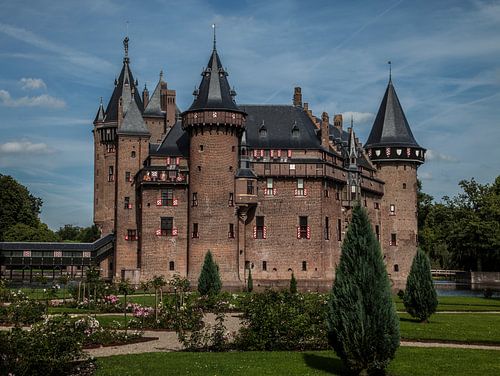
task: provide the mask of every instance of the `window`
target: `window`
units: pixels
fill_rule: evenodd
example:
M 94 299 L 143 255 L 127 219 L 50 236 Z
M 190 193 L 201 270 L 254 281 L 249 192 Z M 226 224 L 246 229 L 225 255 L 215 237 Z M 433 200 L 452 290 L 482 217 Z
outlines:
M 125 174 L 125 180 L 126 182 L 130 182 L 132 181 L 131 177 L 131 173 L 128 171 L 126 171 Z
M 234 195 L 231 191 L 229 194 L 228 205 L 230 207 L 234 206 Z
M 338 219 L 337 224 L 337 240 L 340 241 L 342 240 L 342 223 L 341 219 Z
M 193 223 L 192 239 L 193 238 L 199 238 L 199 236 L 198 223 Z
M 264 166 L 264 170 L 266 174 L 270 174 L 271 172 L 271 164 L 269 163 L 265 163 Z
M 406 189 L 406 183 L 403 183 L 403 189 Z M 405 165 L 405 167 L 406 167 L 406 166 Z
M 266 239 L 266 237 L 267 233 L 266 228 L 264 225 L 264 216 L 256 216 L 256 225 L 254 229 L 254 238 L 259 239 Z
M 267 271 L 267 261 L 263 261 L 262 264 L 262 269 L 263 271 Z
M 325 240 L 329 240 L 329 217 L 325 217 L 325 221 L 324 234 L 324 238 Z
M 394 204 L 390 204 L 390 215 L 395 215 L 395 206 Z
M 197 192 L 193 192 L 192 195 L 192 207 L 198 206 L 198 203 Z
M 289 167 L 290 170 L 295 170 L 295 164 L 290 164 Z
M 235 148 L 234 144 L 231 148 L 231 151 L 234 152 L 235 152 Z
M 130 202 L 130 197 L 124 197 L 124 209 L 132 209 L 132 204 Z
M 340 199 L 340 192 L 337 191 L 335 195 L 336 200 L 339 201 Z
M 329 191 L 330 190 L 326 189 L 324 191 L 324 197 L 327 198 L 329 197 Z
M 109 166 L 108 173 L 108 180 L 109 182 L 113 182 L 114 180 L 114 168 L 113 166 Z
M 127 232 L 127 237 L 126 235 L 125 240 L 129 241 L 133 241 L 137 240 L 137 230 L 133 229 L 128 229 Z
M 380 241 L 380 227 L 379 225 L 375 225 L 375 231 L 377 240 Z
M 115 152 L 115 148 L 114 145 L 108 144 L 106 146 L 106 151 L 109 153 L 113 153 Z
M 273 187 L 273 178 L 267 178 L 266 185 L 266 189 L 265 187 L 264 194 L 267 195 L 274 195 L 276 191 L 275 190 Z
M 374 204 L 374 208 L 378 210 L 380 207 L 380 206 L 379 202 L 375 202 Z
M 163 236 L 174 235 L 173 228 L 173 217 L 161 217 L 161 226 L 160 228 L 162 237 Z
M 201 171 L 201 166 L 197 166 L 198 171 Z
M 173 195 L 173 189 L 163 189 L 165 190 L 161 190 L 161 206 L 172 206 L 174 202 Z
M 304 179 L 300 178 L 298 179 L 297 180 L 297 187 L 295 190 L 295 196 L 305 196 L 307 195 L 307 191 L 304 187 Z
M 199 147 L 199 151 L 201 151 L 201 153 L 204 149 L 204 145 L 201 145 L 200 143 Z
M 252 195 L 254 194 L 254 190 L 253 181 L 251 180 L 247 180 L 247 194 Z
M 300 216 L 299 219 L 299 225 L 297 229 L 297 238 L 300 239 L 310 239 L 310 229 L 308 225 L 308 217 L 306 216 Z
M 392 246 L 396 246 L 397 244 L 397 238 L 396 233 L 391 233 L 391 238 L 390 245 Z
M 307 263 L 306 261 L 302 261 L 302 271 L 307 271 Z
M 169 264 L 169 269 L 170 271 L 174 271 L 175 269 L 175 265 L 174 261 L 170 261 Z
M 135 158 L 136 157 L 136 153 L 137 152 L 133 151 L 131 153 L 131 158 Z
M 394 272 L 399 272 L 399 266 L 400 265 L 396 264 L 394 266 Z
M 229 224 L 228 238 L 235 238 L 234 228 L 234 224 L 232 223 Z

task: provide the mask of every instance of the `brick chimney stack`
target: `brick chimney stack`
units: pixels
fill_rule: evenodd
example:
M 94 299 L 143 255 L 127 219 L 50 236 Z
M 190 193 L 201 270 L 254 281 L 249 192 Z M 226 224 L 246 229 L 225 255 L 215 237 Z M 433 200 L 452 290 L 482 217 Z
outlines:
M 321 146 L 324 148 L 328 150 L 329 146 L 329 116 L 327 112 L 323 112 L 322 114 L 321 129 Z
M 149 102 L 149 92 L 146 85 L 145 84 L 142 94 L 143 104 L 144 108 L 146 108 Z
M 294 88 L 293 105 L 297 107 L 302 107 L 302 98 L 301 87 L 296 87 Z
M 334 117 L 334 125 L 340 132 L 342 135 L 343 127 L 343 119 L 342 114 L 335 114 Z

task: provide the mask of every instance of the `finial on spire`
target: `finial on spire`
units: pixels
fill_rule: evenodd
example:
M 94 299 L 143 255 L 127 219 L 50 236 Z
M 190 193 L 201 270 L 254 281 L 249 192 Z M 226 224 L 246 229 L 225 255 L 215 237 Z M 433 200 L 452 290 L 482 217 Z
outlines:
M 353 128 L 353 116 L 351 113 L 351 122 L 350 120 L 351 124 L 351 128 Z
M 103 103 L 103 98 L 101 95 L 100 100 L 100 105 L 104 104 Z
M 388 61 L 389 67 L 389 82 L 393 81 L 392 80 L 392 65 L 391 61 Z
M 163 81 L 163 76 L 164 74 L 162 68 L 160 71 L 159 77 L 160 81 Z
M 128 56 L 129 40 L 128 36 L 126 36 L 123 41 L 124 50 L 125 54 L 124 58 L 127 59 L 128 59 Z
M 216 50 L 216 24 L 214 23 L 212 24 L 213 32 L 213 50 Z

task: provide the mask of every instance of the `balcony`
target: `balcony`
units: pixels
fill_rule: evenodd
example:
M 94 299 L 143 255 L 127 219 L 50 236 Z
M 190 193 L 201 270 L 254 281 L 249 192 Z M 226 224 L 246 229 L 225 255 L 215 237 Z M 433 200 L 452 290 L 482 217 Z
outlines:
M 168 184 L 188 184 L 188 175 L 186 170 L 174 169 L 167 167 L 151 167 L 150 168 L 141 170 L 138 174 L 138 181 L 142 184 L 161 184 L 159 183 Z

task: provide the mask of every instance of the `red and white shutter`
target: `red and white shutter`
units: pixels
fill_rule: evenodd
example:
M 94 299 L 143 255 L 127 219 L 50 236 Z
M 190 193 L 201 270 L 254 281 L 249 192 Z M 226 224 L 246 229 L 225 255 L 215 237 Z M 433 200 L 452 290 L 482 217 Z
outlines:
M 178 199 L 176 198 L 174 198 L 172 202 L 173 202 L 172 205 L 174 206 L 178 206 Z
M 31 257 L 31 251 L 23 251 L 23 257 Z
M 267 239 L 267 226 L 264 226 L 263 229 L 263 239 Z
M 174 227 L 173 229 L 172 227 L 172 236 L 177 236 L 178 234 L 178 229 Z
M 292 157 L 292 150 L 288 150 L 288 155 L 287 153 L 289 159 L 290 158 Z
M 167 165 L 170 165 L 171 161 L 171 158 L 169 157 L 167 157 L 166 160 Z
M 260 157 L 264 157 L 264 151 L 262 148 L 260 151 Z
M 257 237 L 257 226 L 254 226 L 253 229 L 253 238 L 256 239 Z
M 254 158 L 258 158 L 258 150 L 253 150 L 253 156 Z
M 129 236 L 127 235 L 125 235 L 125 240 L 128 241 L 129 240 Z
M 62 251 L 54 251 L 54 257 L 62 257 Z
M 128 209 L 132 209 L 132 205 L 130 202 L 128 205 Z
M 301 239 L 301 235 L 300 226 L 297 226 L 297 239 Z
M 162 234 L 162 230 L 161 229 L 157 229 L 155 232 L 156 236 L 161 236 Z
M 161 198 L 156 200 L 156 205 L 158 206 L 162 206 L 162 199 Z
M 180 157 L 177 157 L 176 160 L 176 165 L 178 166 L 180 163 Z
M 83 258 L 90 258 L 91 256 L 91 252 L 89 251 L 84 251 L 83 254 Z
M 309 239 L 310 239 L 310 235 L 311 235 L 310 231 L 310 227 L 308 224 L 307 229 L 307 234 L 306 238 Z
M 279 150 L 277 150 L 277 154 L 280 159 L 281 157 L 281 149 Z
M 411 148 L 407 148 L 407 157 L 410 157 L 411 153 Z
M 303 195 L 306 196 L 307 196 L 307 189 L 305 188 L 303 188 Z
M 391 148 L 387 147 L 386 148 L 386 156 L 389 157 L 391 153 Z
M 274 150 L 270 150 L 270 157 L 273 158 L 274 156 Z

